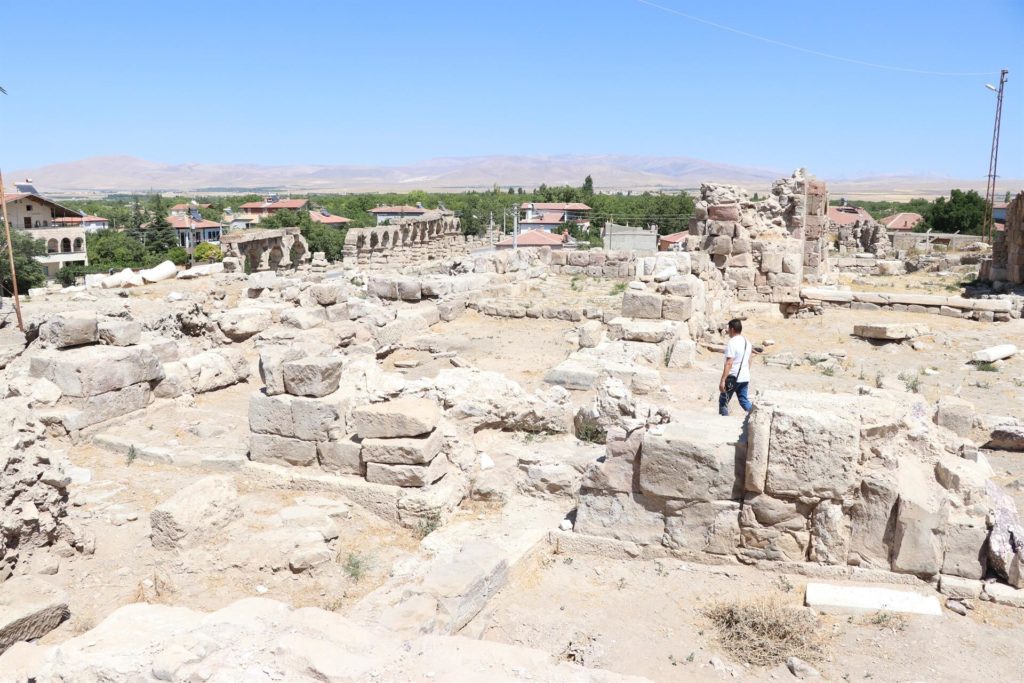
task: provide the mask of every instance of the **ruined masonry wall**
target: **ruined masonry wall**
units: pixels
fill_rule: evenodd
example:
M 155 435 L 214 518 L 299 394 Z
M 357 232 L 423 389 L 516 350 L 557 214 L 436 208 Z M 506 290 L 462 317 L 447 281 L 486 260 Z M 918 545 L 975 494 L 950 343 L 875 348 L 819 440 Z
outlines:
M 466 236 L 461 233 L 459 219 L 449 212 L 428 212 L 423 217 L 403 219 L 391 225 L 368 228 L 352 228 L 347 231 L 343 251 L 343 258 L 347 263 L 357 264 L 365 270 L 394 269 L 407 267 L 467 254 L 473 250 L 487 245 L 486 239 Z

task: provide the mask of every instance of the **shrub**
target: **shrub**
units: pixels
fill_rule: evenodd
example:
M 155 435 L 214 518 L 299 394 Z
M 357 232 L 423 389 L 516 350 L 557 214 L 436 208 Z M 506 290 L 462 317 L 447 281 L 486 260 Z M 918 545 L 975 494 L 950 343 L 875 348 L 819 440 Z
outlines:
M 207 242 L 203 242 L 196 246 L 193 253 L 193 257 L 195 261 L 220 262 L 223 258 L 223 253 L 219 246 Z
M 717 636 L 724 650 L 738 660 L 759 666 L 771 666 L 781 663 L 791 655 L 810 661 L 822 658 L 825 650 L 826 640 L 814 615 L 807 610 L 788 608 L 771 601 L 751 604 L 720 604 L 705 610 L 704 614 L 710 619 L 717 629 Z
M 162 259 L 170 260 L 176 265 L 185 265 L 188 261 L 188 253 L 184 248 L 179 246 L 180 247 L 174 247 L 166 251 Z

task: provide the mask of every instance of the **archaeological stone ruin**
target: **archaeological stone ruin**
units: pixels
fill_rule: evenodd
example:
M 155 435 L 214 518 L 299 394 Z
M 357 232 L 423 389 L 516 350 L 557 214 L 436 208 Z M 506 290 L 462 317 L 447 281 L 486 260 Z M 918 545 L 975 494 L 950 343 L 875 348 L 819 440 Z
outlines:
M 909 633 L 965 626 L 973 618 L 1020 625 L 1024 606 L 1024 525 L 1018 511 L 1024 484 L 1024 421 L 1020 345 L 1024 298 L 1011 287 L 962 286 L 968 277 L 1019 283 L 1022 194 L 1011 204 L 1006 228 L 991 250 L 942 251 L 943 272 L 921 266 L 927 256 L 898 247 L 879 224 L 830 225 L 828 186 L 802 169 L 774 183 L 764 200 L 734 186 L 704 183 L 686 232 L 667 251 L 527 248 L 495 250 L 488 238 L 466 238 L 454 214 L 441 210 L 347 233 L 342 262 L 330 263 L 291 228 L 227 234 L 224 265 L 103 276 L 83 287 L 35 291 L 24 302 L 25 332 L 6 316 L 0 330 L 0 406 L 4 543 L 0 560 L 0 680 L 620 680 L 775 676 L 769 668 L 725 661 L 702 624 L 691 646 L 656 658 L 670 670 L 631 668 L 608 654 L 626 633 L 581 634 L 550 625 L 622 595 L 635 602 L 692 583 L 725 601 L 768 591 L 797 610 L 837 611 L 836 633 L 860 619 L 920 604 Z M 751 347 L 751 413 L 717 414 L 726 323 L 735 317 Z M 569 576 L 546 598 L 547 582 L 561 571 Z M 840 663 L 821 658 L 828 676 L 841 677 Z M 675 607 L 696 625 L 703 614 Z

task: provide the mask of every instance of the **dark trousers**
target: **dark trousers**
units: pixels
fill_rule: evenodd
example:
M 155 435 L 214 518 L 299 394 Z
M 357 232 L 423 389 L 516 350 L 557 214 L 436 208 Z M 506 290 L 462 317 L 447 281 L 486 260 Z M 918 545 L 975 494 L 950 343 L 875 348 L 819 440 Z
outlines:
M 719 409 L 720 415 L 727 416 L 729 413 L 729 404 L 734 393 L 736 396 L 740 405 L 746 413 L 753 407 L 748 398 L 748 388 L 749 382 L 736 383 L 735 392 L 720 392 L 719 403 Z

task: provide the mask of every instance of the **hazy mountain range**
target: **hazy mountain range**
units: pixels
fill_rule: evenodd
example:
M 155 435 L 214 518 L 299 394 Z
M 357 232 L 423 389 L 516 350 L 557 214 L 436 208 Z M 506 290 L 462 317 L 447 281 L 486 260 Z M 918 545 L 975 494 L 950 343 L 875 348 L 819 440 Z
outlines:
M 762 192 L 776 179 L 790 173 L 792 169 L 766 169 L 717 163 L 693 158 L 611 155 L 505 156 L 438 158 L 403 166 L 208 164 L 168 164 L 127 156 L 95 157 L 7 173 L 8 181 L 30 177 L 41 191 L 55 195 L 76 195 L 153 191 L 187 193 L 240 192 L 274 190 L 295 192 L 440 191 L 486 190 L 494 186 L 534 188 L 540 185 L 580 184 L 586 175 L 591 175 L 599 191 L 627 191 L 692 189 L 707 181 L 728 182 Z M 985 181 L 921 176 L 881 176 L 868 178 L 834 179 L 825 177 L 831 193 L 862 197 L 882 197 L 933 196 L 947 193 L 952 187 L 984 189 Z M 1020 188 L 1022 182 L 1001 179 L 1008 189 Z

